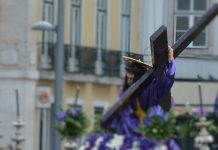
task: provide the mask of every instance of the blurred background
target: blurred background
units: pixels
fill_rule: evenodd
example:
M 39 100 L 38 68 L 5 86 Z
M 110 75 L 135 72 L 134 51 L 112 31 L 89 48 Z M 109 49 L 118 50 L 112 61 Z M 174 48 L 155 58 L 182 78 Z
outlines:
M 218 3 L 218 0 L 0 0 L 0 113 L 0 136 L 0 147 L 6 147 L 15 143 L 10 139 L 15 133 L 16 129 L 12 126 L 12 122 L 16 121 L 18 114 L 25 126 L 20 130 L 25 139 L 22 145 L 22 150 L 53 150 L 55 145 L 54 136 L 54 117 L 57 109 L 71 107 L 75 100 L 77 86 L 80 90 L 77 104 L 86 114 L 90 121 L 90 131 L 94 125 L 94 116 L 97 114 L 102 114 L 105 107 L 114 103 L 119 92 L 120 86 L 122 85 L 125 72 L 122 56 L 131 53 L 138 53 L 143 55 L 146 62 L 151 64 L 151 59 L 150 42 L 149 38 L 162 24 L 167 27 L 169 45 L 173 45 L 181 35 L 195 23 L 214 3 Z M 203 103 L 207 111 L 212 113 L 215 112 L 215 102 L 218 97 L 218 18 L 216 17 L 206 28 L 186 49 L 176 60 L 177 67 L 175 81 L 172 91 L 172 95 L 174 99 L 177 112 L 183 112 L 188 105 L 193 109 L 199 106 L 199 94 L 198 85 L 201 84 Z M 36 25 L 39 21 L 47 21 L 50 26 L 49 30 L 35 31 Z M 63 62 L 63 67 L 56 68 L 61 61 Z M 61 56 L 57 54 L 56 50 L 62 51 Z M 64 60 L 58 59 L 63 55 Z M 57 84 L 59 89 L 54 89 Z M 55 74 L 59 72 L 59 76 L 55 76 Z M 18 91 L 17 97 L 16 90 Z

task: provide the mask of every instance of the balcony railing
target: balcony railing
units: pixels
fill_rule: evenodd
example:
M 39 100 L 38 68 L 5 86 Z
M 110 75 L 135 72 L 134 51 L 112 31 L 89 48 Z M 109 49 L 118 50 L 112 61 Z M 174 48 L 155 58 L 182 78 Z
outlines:
M 121 53 L 120 51 L 108 50 L 103 50 L 102 53 L 102 60 L 103 66 L 102 64 L 103 74 L 105 76 L 114 76 L 119 77 L 120 75 L 121 65 L 120 67 L 121 63 Z
M 66 45 L 64 46 L 65 54 L 65 59 L 64 68 L 65 72 L 77 74 L 85 74 L 102 76 L 115 77 L 120 77 L 122 72 L 124 68 L 123 66 L 122 55 L 131 55 L 135 53 L 131 53 L 123 52 L 117 50 L 99 49 L 91 47 L 77 46 L 70 45 Z M 53 70 L 54 68 L 55 46 L 55 44 L 49 43 L 40 43 L 39 46 L 40 53 L 39 62 L 39 69 L 44 70 Z M 98 64 L 100 63 L 101 65 Z
M 97 53 L 95 48 L 88 47 L 76 46 L 65 45 L 65 67 L 65 71 L 70 72 L 78 73 L 89 74 L 95 74 L 95 65 L 96 57 Z
M 54 60 L 55 44 L 53 43 L 48 43 L 42 42 L 44 43 L 38 43 L 38 48 L 40 52 L 38 54 L 39 62 L 38 60 L 39 64 L 38 62 L 38 68 L 41 70 L 54 70 Z

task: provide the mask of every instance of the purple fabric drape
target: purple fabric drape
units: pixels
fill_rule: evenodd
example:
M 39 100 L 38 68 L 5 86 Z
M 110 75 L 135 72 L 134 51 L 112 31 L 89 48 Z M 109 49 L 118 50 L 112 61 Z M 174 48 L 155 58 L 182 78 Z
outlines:
M 116 134 L 118 134 L 124 137 L 123 143 L 122 144 L 119 149 L 119 150 L 123 150 L 132 148 L 134 141 L 137 141 L 139 145 L 140 149 L 145 150 L 155 147 L 157 143 L 156 141 L 150 141 L 142 137 L 141 136 L 136 130 L 139 126 L 140 122 L 138 117 L 132 113 L 136 110 L 136 102 L 137 101 L 133 100 L 130 105 L 125 108 L 117 117 L 113 119 L 112 123 L 105 128 L 112 128 L 116 129 Z M 169 90 L 172 86 L 174 82 L 174 78 L 175 72 L 176 69 L 174 60 L 168 62 L 162 75 L 154 79 L 152 82 L 143 92 L 138 98 L 140 100 L 140 104 L 142 108 L 145 112 L 151 107 L 159 104 L 159 100 L 163 95 L 165 91 L 165 90 Z M 110 148 L 108 148 L 106 143 L 113 139 L 114 135 L 108 134 L 93 134 L 85 141 L 89 143 L 89 147 L 84 150 L 91 150 L 95 144 L 95 143 L 98 138 L 102 138 L 103 139 L 99 145 L 99 150 L 110 150 Z M 166 143 L 168 147 L 169 150 L 179 150 L 179 148 L 175 141 L 170 139 Z M 124 92 L 122 89 L 119 96 L 121 96 Z
M 168 62 L 162 75 L 155 78 L 149 86 L 145 89 L 141 95 L 139 95 L 140 104 L 142 108 L 145 112 L 152 106 L 158 105 L 159 101 L 159 100 L 163 95 L 165 91 L 170 89 L 172 86 L 174 82 L 174 77 L 176 68 L 174 59 L 173 61 Z M 139 127 L 139 118 L 135 116 L 132 112 L 136 110 L 136 102 L 137 101 L 133 100 L 130 105 L 125 108 L 112 122 L 107 128 L 115 128 L 118 134 L 129 135 L 136 135 L 134 136 L 140 135 L 134 130 Z M 120 95 L 119 94 L 120 98 L 124 92 L 121 88 Z

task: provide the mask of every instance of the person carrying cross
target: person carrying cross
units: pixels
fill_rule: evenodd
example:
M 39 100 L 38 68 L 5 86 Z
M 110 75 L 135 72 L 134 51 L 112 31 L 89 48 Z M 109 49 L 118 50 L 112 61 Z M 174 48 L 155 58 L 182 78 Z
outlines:
M 98 149 L 109 149 L 113 145 L 112 149 L 119 150 L 124 150 L 132 148 L 135 144 L 135 140 L 129 140 L 133 137 L 137 137 L 140 133 L 133 129 L 139 128 L 140 124 L 145 123 L 146 118 L 147 116 L 146 112 L 149 108 L 153 106 L 161 103 L 161 97 L 165 95 L 164 93 L 171 88 L 174 82 L 175 68 L 175 64 L 174 60 L 199 34 L 214 18 L 217 14 L 218 10 L 218 4 L 214 4 L 197 22 L 194 26 L 186 31 L 176 42 L 172 47 L 174 48 L 174 53 L 171 47 L 168 48 L 168 62 L 163 66 L 165 67 L 163 73 L 157 76 L 153 79 L 153 76 L 150 78 L 150 74 L 151 75 L 156 72 L 158 68 L 154 69 L 153 68 L 148 70 L 149 66 L 143 64 L 143 62 L 133 58 L 124 57 L 127 63 L 126 71 L 127 71 L 124 84 L 121 90 L 120 95 L 119 101 L 102 117 L 101 123 L 105 128 L 109 129 L 110 127 L 116 129 L 116 131 L 113 135 L 106 133 L 95 134 L 95 133 L 88 137 L 84 145 L 84 149 L 87 150 L 98 147 Z M 160 42 L 165 46 L 167 46 L 167 40 L 166 30 L 161 30 L 161 35 L 154 36 L 154 40 L 156 37 L 155 44 Z M 136 144 L 141 144 L 140 149 L 151 149 L 150 142 L 145 139 L 145 137 L 142 141 L 140 137 L 137 140 Z M 127 96 L 132 96 L 134 93 L 134 97 L 137 92 L 142 92 L 139 88 L 147 86 L 147 88 L 133 100 L 129 100 Z M 169 150 L 179 150 L 178 146 L 171 143 L 167 145 Z M 136 88 L 135 88 L 127 94 L 126 93 L 130 90 L 132 84 L 134 84 L 139 78 L 144 80 L 138 80 Z M 127 67 L 135 64 L 136 72 L 130 71 L 130 68 Z M 165 37 L 166 41 L 164 42 L 162 37 L 158 42 L 157 38 L 161 36 L 164 31 L 165 33 L 162 35 Z M 154 80 L 149 85 L 147 84 L 143 85 L 143 83 L 147 83 L 147 79 L 152 79 Z M 148 77 L 144 73 L 143 77 L 141 72 L 145 73 L 147 71 Z M 155 45 L 158 51 L 160 45 Z M 158 70 L 162 73 L 162 68 Z M 118 149 L 118 144 L 121 145 Z M 123 136 L 117 136 L 117 134 L 121 135 Z M 139 73 L 136 71 L 140 70 Z M 130 105 L 125 105 L 130 103 Z M 165 56 L 164 59 L 165 62 Z
M 144 125 L 146 120 L 145 120 L 147 116 L 146 111 L 153 106 L 159 105 L 159 102 L 166 90 L 170 90 L 174 82 L 174 77 L 176 68 L 173 56 L 173 49 L 170 47 L 168 47 L 168 60 L 165 66 L 164 72 L 160 75 L 154 78 L 150 85 L 139 95 L 133 100 L 118 114 L 114 117 L 110 124 L 105 125 L 106 132 L 100 132 L 102 133 L 95 132 L 89 136 L 86 140 L 85 144 L 82 146 L 81 150 L 103 149 L 114 150 L 119 150 L 134 149 L 134 141 L 138 144 L 140 150 L 145 150 L 154 147 L 155 143 L 143 137 L 138 129 Z M 143 62 L 139 54 L 131 57 L 124 56 L 123 58 L 126 63 L 126 73 L 123 85 L 120 92 L 119 97 L 122 97 L 123 93 L 133 85 L 151 66 Z M 168 149 L 171 150 L 180 150 L 180 149 L 174 140 L 170 139 L 167 142 Z
M 129 135 L 139 135 L 141 134 L 134 130 L 140 127 L 140 125 L 144 125 L 144 121 L 146 117 L 148 109 L 152 107 L 160 104 L 160 100 L 163 95 L 165 91 L 170 90 L 174 82 L 174 79 L 176 67 L 173 55 L 173 50 L 169 45 L 168 48 L 168 61 L 165 66 L 164 72 L 160 75 L 154 78 L 150 85 L 137 97 L 133 100 L 131 101 L 130 105 L 127 106 L 112 122 L 109 126 L 109 128 L 111 128 L 115 129 L 118 134 Z M 123 86 L 120 92 L 119 97 L 121 97 L 123 93 L 142 76 L 151 66 L 143 62 L 142 59 L 141 55 L 135 55 L 132 57 L 123 56 L 124 61 L 125 59 L 126 65 L 126 74 Z

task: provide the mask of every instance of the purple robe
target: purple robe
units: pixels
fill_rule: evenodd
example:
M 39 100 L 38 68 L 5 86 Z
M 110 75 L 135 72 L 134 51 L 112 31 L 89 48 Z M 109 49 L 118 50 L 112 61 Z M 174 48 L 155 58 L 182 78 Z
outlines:
M 145 150 L 151 148 L 153 148 L 157 143 L 154 141 L 149 141 L 146 139 L 140 136 L 140 134 L 134 129 L 138 128 L 140 123 L 139 118 L 136 117 L 133 113 L 136 109 L 136 101 L 132 101 L 130 105 L 125 108 L 117 117 L 113 119 L 112 124 L 109 125 L 108 128 L 115 128 L 117 133 L 123 135 L 124 139 L 124 141 L 119 149 L 119 150 L 123 150 L 131 148 L 134 140 L 138 141 L 140 148 L 140 149 Z M 151 84 L 147 87 L 141 95 L 139 95 L 140 104 L 142 108 L 145 112 L 152 106 L 159 104 L 159 100 L 163 95 L 165 91 L 165 90 L 169 90 L 172 86 L 174 81 L 175 69 L 175 63 L 174 61 L 170 61 L 166 66 L 163 75 L 160 76 L 153 80 Z M 89 143 L 89 147 L 84 150 L 91 150 L 95 145 L 95 143 L 99 137 L 103 139 L 100 143 L 98 149 L 99 150 L 110 150 L 112 149 L 108 148 L 106 143 L 110 142 L 110 141 L 113 137 L 113 135 L 100 133 L 101 134 L 93 134 L 85 141 Z M 174 140 L 171 139 L 166 142 L 169 150 L 180 150 L 180 149 Z M 119 96 L 122 96 L 123 92 L 122 89 Z
M 174 60 L 168 62 L 165 67 L 164 72 L 163 74 L 155 78 L 148 87 L 144 90 L 142 94 L 138 96 L 140 103 L 141 107 L 145 113 L 152 106 L 157 105 L 159 104 L 159 100 L 163 95 L 166 90 L 170 90 L 174 82 L 174 78 L 175 72 L 176 69 Z M 128 106 L 111 122 L 113 123 L 109 125 L 109 128 L 115 128 L 118 134 L 129 135 L 133 135 L 135 136 L 140 135 L 134 130 L 139 127 L 140 122 L 138 117 L 132 113 L 136 110 L 136 100 L 132 100 L 129 106 Z M 123 90 L 122 89 L 119 96 L 122 96 L 123 92 Z

